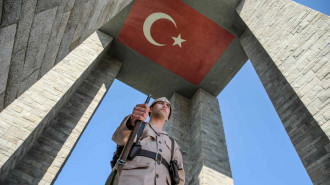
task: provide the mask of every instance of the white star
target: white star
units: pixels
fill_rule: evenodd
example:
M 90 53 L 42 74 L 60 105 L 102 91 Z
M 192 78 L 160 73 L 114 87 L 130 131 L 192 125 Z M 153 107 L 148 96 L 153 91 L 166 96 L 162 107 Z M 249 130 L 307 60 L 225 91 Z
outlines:
M 181 34 L 179 34 L 178 37 L 172 37 L 174 40 L 173 47 L 175 45 L 179 45 L 181 49 L 181 43 L 187 40 L 181 39 Z

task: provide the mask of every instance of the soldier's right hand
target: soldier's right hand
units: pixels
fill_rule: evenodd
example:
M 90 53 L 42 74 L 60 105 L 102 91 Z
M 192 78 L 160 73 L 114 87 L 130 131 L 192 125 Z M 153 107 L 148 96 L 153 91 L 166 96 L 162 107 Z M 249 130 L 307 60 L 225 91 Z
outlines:
M 134 107 L 131 117 L 130 121 L 127 126 L 128 126 L 128 128 L 132 129 L 134 127 L 136 119 L 137 120 L 145 121 L 147 118 L 148 117 L 150 108 L 149 108 L 148 104 L 144 103 L 146 104 L 138 104 Z

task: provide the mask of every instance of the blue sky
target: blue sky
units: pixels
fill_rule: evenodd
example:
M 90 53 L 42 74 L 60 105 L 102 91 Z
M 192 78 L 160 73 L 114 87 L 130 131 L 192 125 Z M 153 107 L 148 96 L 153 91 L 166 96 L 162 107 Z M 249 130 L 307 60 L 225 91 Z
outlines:
M 235 185 L 313 185 L 299 158 L 279 118 L 250 61 L 248 61 L 226 87 L 218 96 L 224 126 L 232 172 Z M 116 144 L 111 141 L 111 136 L 125 115 L 130 113 L 135 105 L 145 101 L 146 95 L 143 94 L 117 80 L 115 80 L 81 137 L 57 179 L 54 185 L 99 185 L 104 183 L 111 170 L 110 163 Z M 296 0 L 298 2 L 323 13 L 329 15 L 330 11 L 330 0 Z

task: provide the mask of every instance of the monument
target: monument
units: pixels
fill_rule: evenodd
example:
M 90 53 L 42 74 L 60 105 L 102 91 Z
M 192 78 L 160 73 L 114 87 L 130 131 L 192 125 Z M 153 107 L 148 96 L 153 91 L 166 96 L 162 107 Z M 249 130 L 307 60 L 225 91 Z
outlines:
M 30 0 L 0 1 L 0 167 L 0 184 L 53 184 L 83 131 L 115 78 L 146 94 L 151 94 L 155 97 L 165 96 L 170 100 L 174 110 L 170 123 L 165 128 L 171 136 L 177 140 L 183 155 L 186 174 L 186 184 L 217 184 L 232 185 L 233 183 L 219 104 L 216 97 L 230 81 L 248 59 L 250 59 L 278 114 L 309 176 L 315 185 L 330 184 L 330 139 L 330 63 L 329 30 L 330 20 L 328 16 L 289 0 L 270 0 L 266 1 L 248 0 L 212 0 L 208 1 L 178 0 L 157 1 L 141 0 Z

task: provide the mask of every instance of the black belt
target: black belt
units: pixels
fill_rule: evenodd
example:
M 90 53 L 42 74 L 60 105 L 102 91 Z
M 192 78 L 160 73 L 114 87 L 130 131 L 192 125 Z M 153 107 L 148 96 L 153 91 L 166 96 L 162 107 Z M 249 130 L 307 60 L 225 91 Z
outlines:
M 161 154 L 152 152 L 150 151 L 141 149 L 136 155 L 138 156 L 142 156 L 147 157 L 154 159 L 158 162 L 162 163 L 169 171 L 170 167 L 166 160 L 163 158 Z

